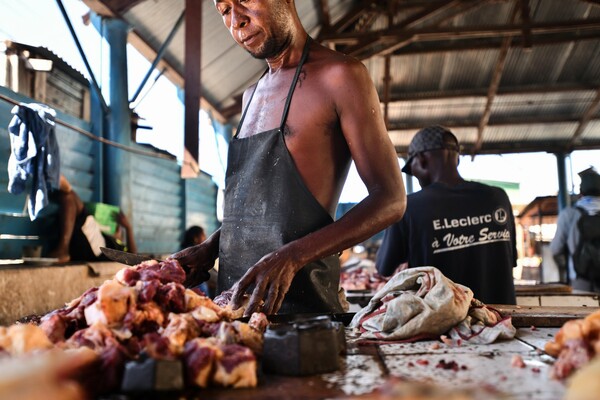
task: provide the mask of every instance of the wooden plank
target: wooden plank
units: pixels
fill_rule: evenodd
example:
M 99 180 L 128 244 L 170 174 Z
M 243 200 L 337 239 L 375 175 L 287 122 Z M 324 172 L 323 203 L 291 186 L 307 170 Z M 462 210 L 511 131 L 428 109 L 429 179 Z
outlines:
M 488 305 L 497 310 L 504 316 L 511 316 L 514 327 L 526 327 L 530 326 L 543 327 L 560 327 L 567 321 L 575 319 L 580 319 L 585 317 L 593 312 L 600 310 L 600 307 L 555 307 L 533 306 L 494 305 Z
M 564 284 L 556 283 L 545 283 L 547 284 L 525 285 L 515 285 L 515 290 L 517 295 L 534 294 L 547 294 L 568 293 L 572 293 L 572 287 L 568 285 Z

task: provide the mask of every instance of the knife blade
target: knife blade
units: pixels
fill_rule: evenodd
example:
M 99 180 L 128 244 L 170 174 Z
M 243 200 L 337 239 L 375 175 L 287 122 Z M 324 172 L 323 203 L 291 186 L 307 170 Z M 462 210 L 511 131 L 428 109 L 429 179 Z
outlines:
M 100 247 L 101 252 L 109 259 L 113 261 L 121 263 L 126 265 L 133 266 L 137 265 L 144 261 L 152 260 L 153 258 L 145 255 L 130 253 L 110 248 Z
M 355 314 L 354 312 L 346 312 L 342 313 L 309 313 L 287 314 L 271 314 L 266 316 L 269 322 L 275 324 L 286 324 L 305 321 L 321 317 L 329 317 L 334 322 L 340 322 L 346 326 L 350 324 Z M 246 316 L 235 319 L 241 322 L 248 322 L 251 317 Z

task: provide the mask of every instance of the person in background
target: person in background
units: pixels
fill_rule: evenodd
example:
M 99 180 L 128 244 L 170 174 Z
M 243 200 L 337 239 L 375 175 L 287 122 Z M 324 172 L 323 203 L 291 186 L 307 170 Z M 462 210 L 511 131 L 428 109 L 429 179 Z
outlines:
M 332 50 L 312 40 L 302 26 L 294 0 L 268 0 L 260 1 L 214 0 L 215 6 L 235 42 L 257 59 L 266 60 L 267 69 L 259 81 L 244 92 L 242 116 L 235 137 L 230 141 L 224 200 L 224 215 L 221 227 L 203 243 L 173 255 L 183 264 L 197 270 L 209 269 L 219 257 L 218 292 L 233 289 L 232 305 L 236 309 L 243 305 L 246 293 L 250 294 L 245 315 L 261 310 L 265 313 L 342 312 L 338 294 L 340 267 L 338 255 L 341 251 L 369 238 L 403 216 L 406 198 L 396 154 L 386 129 L 377 92 L 366 68 L 360 61 Z M 352 159 L 369 195 L 336 222 L 333 218 Z
M 183 239 L 181 243 L 181 250 L 197 245 L 201 243 L 206 239 L 206 235 L 204 229 L 197 225 L 195 225 L 190 227 L 185 231 Z
M 573 256 L 580 242 L 580 233 L 578 228 L 578 224 L 583 212 L 593 215 L 600 213 L 600 175 L 592 167 L 578 173 L 581 179 L 580 190 L 581 197 L 575 204 L 560 211 L 557 222 L 557 229 L 554 237 L 550 245 L 550 249 L 563 273 L 567 274 L 567 281 L 572 285 L 573 289 L 596 292 L 600 293 L 600 282 L 595 282 L 577 274 L 574 265 Z
M 459 143 L 454 134 L 443 126 L 429 126 L 418 131 L 409 144 L 407 161 L 402 171 L 417 178 L 422 189 L 407 196 L 407 208 L 403 219 L 386 229 L 376 260 L 377 269 L 382 276 L 389 276 L 406 267 L 434 266 L 454 282 L 467 286 L 473 290 L 475 298 L 489 304 L 516 304 L 516 299 L 512 272 L 517 262 L 515 225 L 511 203 L 504 190 L 480 183 L 464 180 L 458 172 L 459 154 Z
M 216 289 L 217 274 L 214 268 L 208 271 L 209 276 L 208 280 L 205 276 L 206 274 L 204 270 L 200 277 L 193 274 L 199 271 L 190 271 L 189 267 L 182 265 L 186 273 L 186 284 L 188 283 L 192 284 L 192 282 L 205 281 L 196 286 L 197 288 L 210 298 L 214 298 Z M 206 240 L 206 234 L 203 227 L 195 225 L 190 227 L 185 231 L 180 250 L 195 246 L 200 244 Z
M 116 232 L 112 235 L 103 233 L 92 215 L 87 212 L 84 204 L 65 177 L 60 174 L 59 189 L 50 195 L 60 205 L 58 214 L 60 235 L 57 246 L 48 252 L 47 257 L 57 259 L 57 263 L 65 263 L 71 261 L 83 261 L 106 260 L 100 251 L 100 247 L 106 247 L 136 253 L 137 247 L 134 238 L 133 229 L 126 216 L 121 211 L 114 216 L 117 223 Z

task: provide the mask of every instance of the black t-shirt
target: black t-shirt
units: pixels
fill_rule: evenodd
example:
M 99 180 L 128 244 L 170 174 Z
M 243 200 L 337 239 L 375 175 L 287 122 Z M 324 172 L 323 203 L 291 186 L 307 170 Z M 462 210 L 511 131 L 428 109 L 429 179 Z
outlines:
M 386 230 L 382 244 L 377 255 L 377 268 L 382 275 L 390 276 L 401 263 L 408 261 L 409 267 L 426 266 L 434 266 L 454 282 L 462 284 L 472 289 L 476 298 L 488 304 L 516 304 L 512 272 L 516 262 L 515 224 L 511 204 L 506 194 L 502 189 L 475 182 L 465 182 L 452 187 L 439 183 L 435 183 L 407 197 L 407 208 L 403 219 Z

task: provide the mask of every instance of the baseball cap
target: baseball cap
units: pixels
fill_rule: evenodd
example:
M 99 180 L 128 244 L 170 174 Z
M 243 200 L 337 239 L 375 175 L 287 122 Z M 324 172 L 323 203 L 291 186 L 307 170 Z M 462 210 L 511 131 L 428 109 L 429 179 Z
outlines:
M 600 176 L 592 166 L 578 173 L 581 179 L 580 192 L 584 195 L 595 195 L 600 194 Z
M 408 158 L 405 165 L 402 169 L 402 172 L 412 175 L 411 167 L 411 163 L 414 157 L 419 153 L 432 150 L 445 149 L 453 150 L 459 152 L 460 149 L 458 141 L 454 134 L 448 129 L 439 125 L 434 125 L 419 130 L 412 139 L 408 148 Z

